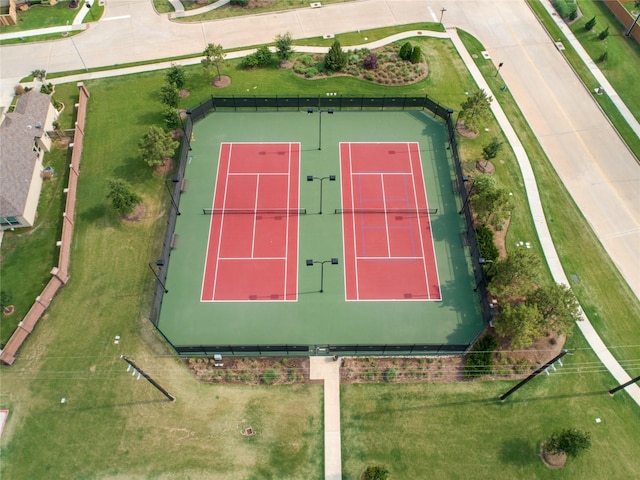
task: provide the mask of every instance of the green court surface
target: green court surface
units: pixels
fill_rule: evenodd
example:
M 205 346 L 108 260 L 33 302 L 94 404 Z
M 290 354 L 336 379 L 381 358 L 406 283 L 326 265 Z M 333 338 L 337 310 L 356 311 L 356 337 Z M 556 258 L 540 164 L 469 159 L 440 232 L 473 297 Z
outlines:
M 339 352 L 362 353 L 394 353 L 380 346 L 394 346 L 397 353 L 428 353 L 464 350 L 484 328 L 469 255 L 462 242 L 465 224 L 459 212 L 461 205 L 460 194 L 453 191 L 454 171 L 448 152 L 445 125 L 426 111 L 372 112 L 339 111 L 320 115 L 317 110 L 311 115 L 305 111 L 285 112 L 216 112 L 195 123 L 185 175 L 188 185 L 179 202 L 180 213 L 175 232 L 179 236 L 168 265 L 166 287 L 169 292 L 164 295 L 158 328 L 180 353 L 270 354 L 269 346 L 297 346 L 296 354 Z M 298 300 L 293 302 L 264 301 L 226 302 L 200 302 L 211 215 L 203 214 L 203 209 L 212 207 L 220 145 L 224 142 L 297 142 L 301 144 L 300 177 L 300 207 L 308 210 L 299 220 Z M 429 208 L 438 208 L 438 213 L 430 216 L 442 301 L 345 301 L 342 219 L 334 210 L 341 207 L 339 142 L 419 142 Z M 306 266 L 306 259 L 326 260 L 339 258 L 340 265 L 324 264 L 324 293 L 320 293 L 320 265 Z M 319 216 L 320 182 L 306 182 L 307 175 L 319 177 L 336 175 L 337 181 L 323 183 L 323 214 Z M 410 345 L 431 345 L 429 352 L 412 350 Z

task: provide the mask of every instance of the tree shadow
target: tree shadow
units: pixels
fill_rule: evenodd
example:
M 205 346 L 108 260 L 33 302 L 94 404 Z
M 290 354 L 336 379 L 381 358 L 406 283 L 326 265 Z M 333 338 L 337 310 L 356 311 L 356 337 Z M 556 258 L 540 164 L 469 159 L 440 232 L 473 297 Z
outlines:
M 526 467 L 531 465 L 536 462 L 537 454 L 536 444 L 530 440 L 521 438 L 507 438 L 502 441 L 499 452 L 499 458 L 501 462 L 519 467 Z

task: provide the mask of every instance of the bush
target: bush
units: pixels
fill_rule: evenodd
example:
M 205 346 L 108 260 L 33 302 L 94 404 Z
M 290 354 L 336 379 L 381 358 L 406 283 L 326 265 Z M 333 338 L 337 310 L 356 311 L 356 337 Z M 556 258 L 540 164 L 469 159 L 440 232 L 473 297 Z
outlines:
M 494 236 L 492 230 L 487 227 L 483 226 L 476 227 L 476 233 L 477 237 L 480 256 L 488 260 L 494 261 L 499 258 L 499 253 L 498 249 L 495 244 L 494 240 Z
M 487 335 L 480 340 L 473 348 L 471 352 L 467 356 L 464 369 L 464 375 L 468 378 L 473 378 L 491 374 L 492 373 L 493 359 L 492 352 L 497 348 L 498 344 L 496 338 L 491 335 Z
M 259 63 L 258 59 L 255 53 L 254 54 L 250 54 L 244 57 L 243 58 L 239 64 L 239 67 L 243 69 L 248 69 L 257 67 Z
M 166 126 L 170 130 L 176 130 L 182 128 L 182 121 L 178 113 L 175 108 L 167 106 L 164 111 L 163 114 Z
M 170 68 L 166 74 L 166 80 L 168 84 L 174 85 L 177 89 L 181 89 L 185 84 L 185 76 L 184 69 L 182 66 L 175 64 L 171 64 Z
M 411 63 L 415 64 L 420 63 L 422 58 L 421 47 L 419 46 L 415 46 L 412 50 L 410 58 Z
M 131 185 L 124 180 L 116 179 L 110 179 L 108 182 L 108 188 L 109 192 L 107 197 L 111 199 L 113 209 L 120 214 L 127 214 L 132 212 L 135 206 L 142 202 L 142 198 L 134 192 Z
M 406 61 L 410 60 L 411 55 L 413 50 L 413 45 L 409 42 L 405 42 L 407 43 L 403 44 L 399 51 L 398 55 L 401 59 Z
M 599 40 L 605 40 L 609 35 L 609 26 L 607 26 L 598 36 Z
M 162 103 L 174 108 L 177 108 L 179 99 L 179 93 L 175 85 L 171 84 L 166 84 L 161 87 L 160 94 L 161 99 Z
M 564 0 L 556 0 L 553 4 L 554 8 L 563 19 L 568 18 L 572 10 L 576 8 L 573 2 L 568 2 Z
M 230 4 L 233 5 L 242 7 L 246 7 L 248 4 L 248 0 L 230 0 Z
M 577 429 L 567 429 L 552 433 L 551 437 L 544 443 L 544 449 L 548 452 L 553 454 L 564 453 L 569 457 L 576 457 L 591 446 L 590 435 L 588 432 L 583 432 Z
M 327 70 L 335 72 L 341 71 L 345 67 L 347 63 L 347 54 L 342 50 L 340 42 L 336 39 L 325 56 L 324 63 Z
M 594 17 L 587 22 L 586 22 L 585 26 L 585 30 L 587 31 L 591 31 L 596 24 L 596 18 L 594 15 Z
M 259 66 L 267 66 L 271 64 L 273 58 L 272 53 L 267 45 L 262 45 L 264 46 L 259 47 L 255 53 L 256 58 Z
M 0 310 L 2 310 L 6 307 L 10 306 L 12 301 L 12 295 L 10 292 L 4 291 L 0 291 Z
M 386 382 L 390 382 L 394 381 L 397 377 L 397 370 L 394 368 L 389 368 L 385 370 L 384 375 L 384 379 Z
M 40 92 L 46 94 L 51 94 L 53 91 L 53 85 L 52 83 L 48 83 L 46 84 L 42 84 L 41 89 L 40 87 Z
M 362 476 L 362 480 L 387 480 L 389 476 L 389 472 L 387 468 L 381 465 L 371 465 L 366 468 Z
M 569 16 L 569 20 L 573 21 L 574 20 L 578 17 L 578 12 L 577 8 L 575 8 L 570 12 Z
M 278 374 L 275 369 L 271 369 L 264 372 L 261 378 L 262 382 L 266 384 L 273 384 L 277 380 L 279 375 Z
M 370 54 L 365 57 L 364 62 L 364 68 L 368 70 L 375 70 L 377 67 L 378 62 L 378 58 L 376 54 Z

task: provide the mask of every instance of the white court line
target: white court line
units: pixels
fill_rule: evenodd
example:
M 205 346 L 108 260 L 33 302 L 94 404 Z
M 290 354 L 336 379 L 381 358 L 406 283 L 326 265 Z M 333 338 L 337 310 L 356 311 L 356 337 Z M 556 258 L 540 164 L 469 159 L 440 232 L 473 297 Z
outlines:
M 223 228 L 225 216 L 222 214 L 220 221 L 220 229 L 217 250 L 216 265 L 214 275 L 214 282 L 212 296 L 214 300 L 218 277 L 218 272 L 220 257 L 221 244 Z M 233 144 L 230 144 L 227 162 L 227 169 L 226 174 L 222 209 L 225 210 L 227 197 L 228 187 L 229 173 L 232 155 Z M 214 198 L 214 205 L 215 203 L 215 196 Z
M 355 177 L 354 177 L 352 165 L 352 157 L 351 142 L 348 145 L 349 171 L 351 186 L 351 198 L 352 210 L 356 211 L 355 210 L 355 194 L 354 185 L 353 181 Z M 354 260 L 357 255 L 357 244 L 356 240 L 357 236 L 356 227 L 356 223 L 355 219 L 356 215 L 352 215 L 352 224 L 353 250 Z M 355 274 L 356 292 L 356 300 L 360 300 L 359 293 L 359 284 L 358 267 L 358 263 L 356 260 L 354 263 Z
M 219 260 L 231 260 L 235 261 L 244 260 L 285 260 L 288 258 L 285 256 L 281 257 L 220 257 Z
M 413 260 L 424 259 L 424 257 L 416 256 L 397 256 L 393 257 L 383 256 L 356 256 L 357 261 L 358 260 L 382 259 L 391 260 Z
M 421 219 L 418 215 L 418 227 L 420 239 L 420 247 L 422 252 L 423 262 L 423 266 L 425 277 L 425 285 L 427 289 L 427 294 L 430 299 L 429 284 L 425 252 L 424 247 L 424 241 L 422 233 L 422 224 Z M 411 168 L 412 178 L 412 182 L 414 198 L 414 203 L 416 207 L 416 214 L 418 211 L 417 191 L 416 182 L 416 178 L 415 173 L 413 167 L 413 161 L 409 144 L 409 161 Z M 425 192 L 425 201 L 426 199 L 426 190 Z
M 254 174 L 256 178 L 256 185 L 255 194 L 254 209 L 253 230 L 252 237 L 251 258 L 254 258 L 255 241 L 256 237 L 257 227 L 257 215 L 258 217 L 257 211 L 259 194 L 260 174 Z
M 355 176 L 368 176 L 366 175 L 374 176 L 379 175 L 382 173 L 385 175 L 392 175 L 409 176 L 413 174 L 410 172 L 358 172 L 353 174 Z
M 287 293 L 288 266 L 289 264 L 289 245 L 288 241 L 289 237 L 289 228 L 291 220 L 291 217 L 288 217 L 286 222 L 285 239 L 285 269 L 284 276 L 283 297 L 286 301 Z M 291 208 L 290 202 L 291 184 L 291 142 L 288 145 L 288 161 L 287 184 L 287 209 Z
M 383 204 L 384 215 L 385 225 L 385 229 L 387 244 L 387 255 L 390 259 L 391 256 L 390 245 L 390 235 L 388 221 L 388 217 L 386 203 L 386 198 L 384 180 L 384 172 L 379 174 L 381 185 L 381 189 Z
M 242 172 L 232 172 L 228 175 L 233 176 L 253 176 L 257 175 L 268 176 L 282 176 L 289 175 L 289 172 L 274 172 L 270 173 L 260 172 L 256 173 Z

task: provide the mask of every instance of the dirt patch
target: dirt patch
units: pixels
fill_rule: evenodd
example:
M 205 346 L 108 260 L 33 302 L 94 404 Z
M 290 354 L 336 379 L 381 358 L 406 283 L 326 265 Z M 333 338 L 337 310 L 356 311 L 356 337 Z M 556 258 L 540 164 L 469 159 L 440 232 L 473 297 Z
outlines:
M 279 64 L 279 68 L 282 69 L 290 69 L 294 66 L 294 62 L 290 60 L 285 60 L 287 61 L 281 61 Z
M 190 96 L 190 91 L 186 89 L 180 89 L 178 94 L 179 96 L 179 98 L 186 98 Z
M 231 83 L 231 77 L 224 75 L 220 75 L 222 76 L 217 76 L 212 79 L 211 81 L 211 85 L 216 88 L 223 88 L 228 87 Z
M 146 208 L 144 204 L 138 204 L 131 213 L 122 216 L 123 221 L 134 223 L 139 221 L 144 217 L 146 212 Z
M 173 130 L 170 132 L 174 140 L 178 140 L 184 136 L 184 130 L 182 129 L 175 129 L 177 130 Z
M 215 360 L 211 358 L 189 358 L 183 360 L 184 364 L 194 373 L 197 379 L 210 383 L 249 384 L 281 384 L 304 383 L 309 382 L 309 357 L 225 357 L 221 360 Z
M 163 163 L 154 167 L 154 172 L 160 175 L 166 175 L 173 170 L 175 166 L 175 162 L 173 158 L 169 157 L 163 159 Z
M 544 447 L 542 447 L 540 456 L 546 466 L 553 469 L 557 469 L 562 468 L 565 466 L 567 459 L 567 455 L 564 453 L 553 454 L 545 451 Z
M 460 136 L 473 139 L 478 137 L 479 133 L 472 130 L 466 127 L 463 120 L 458 120 L 457 124 L 456 125 L 456 131 Z

